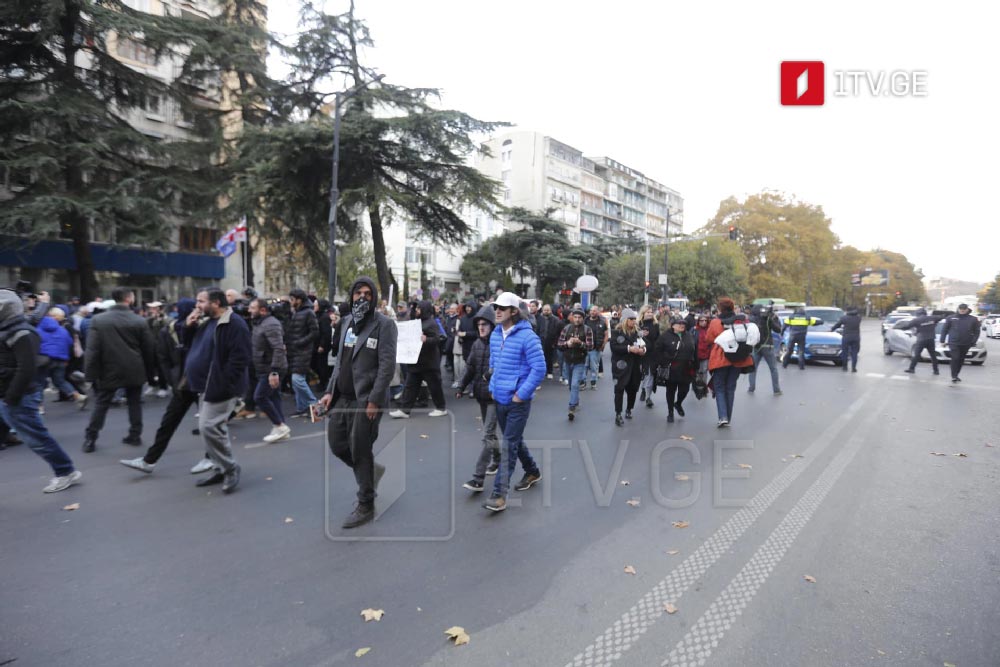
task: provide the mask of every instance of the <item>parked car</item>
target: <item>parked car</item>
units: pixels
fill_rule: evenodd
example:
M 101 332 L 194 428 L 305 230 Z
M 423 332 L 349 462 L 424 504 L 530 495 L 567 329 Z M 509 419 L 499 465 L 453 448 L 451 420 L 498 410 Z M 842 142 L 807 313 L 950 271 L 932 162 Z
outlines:
M 990 338 L 1000 338 L 1000 314 L 994 313 L 986 316 L 983 320 L 982 325 L 983 335 Z
M 913 314 L 908 314 L 893 312 L 886 316 L 886 317 L 881 324 L 882 336 L 885 337 L 887 330 L 891 328 L 898 322 L 904 320 L 908 320 L 913 318 Z
M 915 341 L 915 334 L 912 329 L 906 330 L 894 328 L 910 320 L 902 320 L 887 331 L 883 339 L 883 353 L 888 356 L 897 353 L 909 357 Z M 965 362 L 974 365 L 982 365 L 987 360 L 987 352 L 984 339 L 982 335 L 977 342 L 966 355 Z M 945 322 L 938 322 L 935 331 L 935 355 L 939 363 L 950 363 L 950 350 L 948 346 L 939 342 L 940 334 Z M 931 361 L 926 349 L 922 351 L 920 361 Z
M 842 337 L 840 333 L 830 331 L 831 327 L 846 313 L 842 309 L 833 307 L 809 307 L 805 309 L 807 316 L 820 319 L 821 323 L 809 327 L 806 335 L 805 356 L 805 361 L 832 361 L 836 365 L 842 365 L 841 357 Z M 783 363 L 789 347 L 790 333 L 786 330 L 782 335 L 782 339 L 778 352 L 779 360 Z M 791 352 L 791 359 L 797 361 L 798 355 L 798 350 Z M 781 318 L 783 323 L 792 313 Z

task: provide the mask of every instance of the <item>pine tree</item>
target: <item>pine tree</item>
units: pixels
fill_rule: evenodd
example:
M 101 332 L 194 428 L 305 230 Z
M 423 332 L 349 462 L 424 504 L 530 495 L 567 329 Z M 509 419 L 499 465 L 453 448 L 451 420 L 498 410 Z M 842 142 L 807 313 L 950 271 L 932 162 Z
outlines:
M 99 295 L 90 241 L 95 228 L 104 229 L 117 244 L 141 243 L 152 247 L 165 245 L 175 225 L 170 224 L 190 211 L 211 209 L 217 189 L 211 164 L 212 143 L 190 139 L 163 141 L 140 132 L 127 122 L 131 113 L 153 104 L 175 104 L 196 123 L 202 135 L 211 134 L 218 126 L 216 113 L 207 105 L 197 103 L 184 88 L 184 80 L 167 84 L 120 59 L 123 52 L 152 64 L 173 56 L 182 57 L 201 30 L 202 21 L 135 11 L 117 0 L 7 0 L 0 4 L 0 169 L 15 175 L 19 185 L 0 209 L 0 232 L 34 241 L 46 238 L 67 238 L 72 241 L 81 296 L 87 300 Z M 218 82 L 186 80 L 190 83 L 214 87 Z

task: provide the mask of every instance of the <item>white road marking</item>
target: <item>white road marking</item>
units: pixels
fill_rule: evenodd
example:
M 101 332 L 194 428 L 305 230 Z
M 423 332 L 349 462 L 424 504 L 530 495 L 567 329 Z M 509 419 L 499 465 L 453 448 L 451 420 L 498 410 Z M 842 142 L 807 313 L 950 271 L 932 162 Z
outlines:
M 868 372 L 870 373 L 866 373 L 866 377 L 883 378 L 887 377 L 886 376 L 886 375 L 882 373 L 874 373 Z
M 829 425 L 803 454 L 805 458 L 797 459 L 776 477 L 745 506 L 738 511 L 693 553 L 643 597 L 617 621 L 607 629 L 569 663 L 567 667 L 590 667 L 600 665 L 609 665 L 620 658 L 664 613 L 664 605 L 668 602 L 675 604 L 687 589 L 703 577 L 710 567 L 730 550 L 732 546 L 771 505 L 819 456 L 837 437 L 863 406 L 867 405 L 875 389 L 871 388 L 855 401 L 844 414 Z
M 851 438 L 843 449 L 797 503 L 748 562 L 662 663 L 662 667 L 702 667 L 736 619 L 748 605 L 795 540 L 862 446 L 869 425 L 882 410 L 886 402 L 884 399 L 866 423 Z

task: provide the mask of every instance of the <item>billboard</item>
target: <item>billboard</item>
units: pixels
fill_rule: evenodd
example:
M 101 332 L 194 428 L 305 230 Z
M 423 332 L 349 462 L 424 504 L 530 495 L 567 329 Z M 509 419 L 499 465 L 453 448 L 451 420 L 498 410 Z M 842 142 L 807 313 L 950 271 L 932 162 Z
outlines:
M 888 270 L 882 270 L 864 269 L 852 275 L 852 286 L 886 286 L 889 282 L 889 274 Z

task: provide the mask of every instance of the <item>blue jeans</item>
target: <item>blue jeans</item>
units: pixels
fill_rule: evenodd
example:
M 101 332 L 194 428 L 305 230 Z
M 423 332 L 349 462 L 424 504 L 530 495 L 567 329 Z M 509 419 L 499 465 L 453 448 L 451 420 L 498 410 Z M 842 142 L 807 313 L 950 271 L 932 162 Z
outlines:
M 516 462 L 519 459 L 526 474 L 541 475 L 538 467 L 523 441 L 523 433 L 530 413 L 531 401 L 517 403 L 513 402 L 507 405 L 496 403 L 496 410 L 497 422 L 503 437 L 503 444 L 501 448 L 501 457 L 500 468 L 495 478 L 493 495 L 506 498 Z
M 586 369 L 586 362 L 574 363 L 567 362 L 565 366 L 567 370 L 569 381 L 569 392 L 570 394 L 569 403 L 570 408 L 575 407 L 579 404 L 579 384 L 584 381 Z
M 4 401 L 0 401 L 0 417 L 21 436 L 32 450 L 48 462 L 56 476 L 65 476 L 71 474 L 75 469 L 73 462 L 46 428 L 39 413 L 39 408 L 42 402 L 42 391 L 39 389 L 34 392 L 24 395 L 19 404 L 9 405 Z
M 718 420 L 724 420 L 731 421 L 737 383 L 738 378 L 740 374 L 740 369 L 732 366 L 726 366 L 713 371 L 713 384 L 716 394 L 716 400 L 718 416 Z
M 556 348 L 556 354 L 560 370 L 560 375 L 561 379 L 568 381 L 569 377 L 564 354 L 563 350 Z
M 842 360 L 845 371 L 849 359 L 853 368 L 857 368 L 858 355 L 860 347 L 860 337 L 846 336 L 842 340 Z
M 754 391 L 756 386 L 756 381 L 757 371 L 762 358 L 767 364 L 770 371 L 773 391 L 776 392 L 780 391 L 780 386 L 778 368 L 778 364 L 773 346 L 767 346 L 753 353 L 754 371 L 749 374 L 749 387 L 750 391 Z
M 307 411 L 310 405 L 316 402 L 316 399 L 308 384 L 306 375 L 293 373 L 291 376 L 291 382 L 295 398 L 296 408 L 299 412 Z
M 269 375 L 265 374 L 258 376 L 256 387 L 253 395 L 256 406 L 265 412 L 273 425 L 278 426 L 284 423 L 284 417 L 281 405 L 280 386 L 280 382 L 278 388 L 272 388 L 269 383 Z
M 51 359 L 47 369 L 47 376 L 51 378 L 53 384 L 57 390 L 66 396 L 71 396 L 77 393 L 77 389 L 67 381 L 66 377 L 67 361 Z
M 586 371 L 586 379 L 593 383 L 597 383 L 600 362 L 601 358 L 601 351 L 595 349 L 587 352 Z

